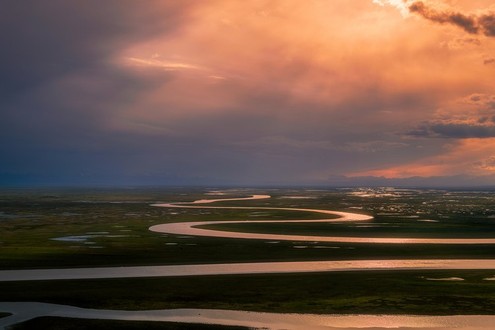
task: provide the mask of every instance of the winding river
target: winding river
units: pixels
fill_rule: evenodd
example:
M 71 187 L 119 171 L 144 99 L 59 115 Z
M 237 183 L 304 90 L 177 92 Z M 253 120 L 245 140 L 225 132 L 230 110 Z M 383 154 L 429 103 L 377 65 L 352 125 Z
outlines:
M 0 319 L 0 328 L 40 316 L 53 316 L 102 319 L 163 321 L 195 323 L 205 323 L 276 329 L 388 329 L 392 328 L 413 329 L 463 329 L 467 330 L 484 329 L 492 329 L 495 322 L 495 316 L 464 315 L 450 316 L 353 315 L 322 315 L 259 313 L 238 311 L 183 309 L 147 311 L 119 311 L 86 309 L 69 306 L 29 302 L 0 302 L 0 311 L 10 312 L 14 315 Z M 458 260 L 454 259 L 436 260 L 371 260 L 247 263 L 158 266 L 81 268 L 63 269 L 9 270 L 0 271 L 0 281 L 46 280 L 139 277 L 187 276 L 239 274 L 281 273 L 336 271 L 397 270 L 470 269 L 495 269 L 495 259 L 471 260 Z M 495 244 L 495 239 L 399 238 L 330 237 L 322 236 L 308 236 L 231 232 L 199 228 L 197 226 L 225 223 L 243 223 L 247 221 L 204 221 L 161 224 L 150 227 L 151 231 L 170 234 L 246 239 L 281 240 L 311 242 L 417 244 Z M 373 218 L 367 215 L 345 212 L 325 210 L 293 208 L 211 206 L 205 205 L 220 201 L 252 200 L 270 198 L 270 195 L 255 195 L 245 198 L 199 200 L 191 203 L 153 204 L 153 206 L 172 208 L 200 208 L 304 211 L 337 216 L 339 218 L 312 220 L 258 220 L 249 222 L 267 223 L 272 222 L 323 222 L 368 221 Z
M 472 239 L 450 238 L 400 238 L 370 237 L 347 237 L 315 236 L 291 235 L 251 233 L 225 231 L 201 228 L 200 226 L 220 224 L 234 224 L 245 223 L 248 221 L 239 220 L 235 221 L 211 221 L 170 223 L 157 225 L 150 227 L 151 231 L 170 234 L 215 237 L 225 238 L 248 239 L 273 240 L 315 242 L 350 243 L 413 244 L 495 244 L 495 238 L 476 238 Z M 307 223 L 330 222 L 361 221 L 368 221 L 373 219 L 372 216 L 354 213 L 315 209 L 291 208 L 263 207 L 239 207 L 199 206 L 193 204 L 201 204 L 224 201 L 263 199 L 272 197 L 268 195 L 254 195 L 246 198 L 217 199 L 211 200 L 200 200 L 190 203 L 183 203 L 153 204 L 152 206 L 171 208 L 232 209 L 267 210 L 302 211 L 338 216 L 339 218 L 311 220 L 249 220 L 249 223 Z

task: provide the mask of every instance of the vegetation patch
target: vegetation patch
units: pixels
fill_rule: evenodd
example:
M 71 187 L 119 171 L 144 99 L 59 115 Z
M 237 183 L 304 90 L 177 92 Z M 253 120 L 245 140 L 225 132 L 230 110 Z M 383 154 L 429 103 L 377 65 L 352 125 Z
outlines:
M 47 281 L 39 281 L 0 283 L 1 298 L 7 301 L 36 301 L 71 305 L 89 308 L 132 310 L 183 308 L 202 308 L 274 312 L 333 314 L 337 313 L 364 314 L 409 314 L 432 315 L 477 314 L 492 314 L 495 307 L 495 282 L 483 280 L 493 275 L 493 271 L 397 271 L 391 272 L 381 271 L 287 274 L 206 276 L 163 278 Z M 463 277 L 464 281 L 429 281 L 425 278 L 448 278 L 450 277 Z
M 366 198 L 352 190 L 259 189 L 243 190 L 225 190 L 224 195 L 217 196 L 202 188 L 169 188 L 165 189 L 94 189 L 16 190 L 0 191 L 0 269 L 43 268 L 173 264 L 320 260 L 418 258 L 492 258 L 495 253 L 495 245 L 410 245 L 318 243 L 231 239 L 160 234 L 148 231 L 150 226 L 162 223 L 190 221 L 233 220 L 245 220 L 246 224 L 234 225 L 227 224 L 219 225 L 223 230 L 241 230 L 291 234 L 349 236 L 472 237 L 494 237 L 495 208 L 490 192 L 411 190 L 400 190 L 385 194 L 366 192 Z M 187 209 L 154 207 L 149 204 L 171 202 L 190 202 L 198 199 L 243 197 L 253 194 L 271 194 L 271 199 L 220 202 L 206 206 L 278 207 L 340 210 L 372 214 L 375 220 L 360 223 L 256 224 L 252 220 L 318 219 L 325 215 L 308 212 L 292 211 L 225 209 Z M 303 196 L 311 198 L 287 198 L 287 196 Z
M 216 329 L 221 330 L 239 330 L 248 329 L 243 327 L 202 324 L 179 323 L 171 322 L 131 321 L 109 320 L 80 319 L 74 318 L 49 317 L 40 317 L 9 327 L 13 330 L 37 330 L 41 329 L 62 330 L 108 330 L 112 329 L 127 330 L 141 329 L 158 330 L 212 330 Z
M 495 238 L 495 227 L 493 223 L 485 223 L 474 226 L 466 224 L 419 222 L 404 222 L 399 219 L 389 219 L 386 223 L 376 219 L 372 221 L 362 222 L 354 222 L 350 221 L 339 223 L 269 223 L 234 223 L 216 224 L 197 226 L 201 228 L 226 231 L 271 234 L 314 236 L 360 237 L 419 238 Z

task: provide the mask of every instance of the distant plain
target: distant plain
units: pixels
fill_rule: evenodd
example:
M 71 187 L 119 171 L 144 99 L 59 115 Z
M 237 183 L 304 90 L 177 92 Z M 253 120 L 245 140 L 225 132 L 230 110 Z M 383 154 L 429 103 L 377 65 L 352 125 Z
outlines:
M 274 233 L 368 237 L 495 237 L 495 198 L 492 191 L 449 190 L 373 189 L 222 189 L 188 188 L 158 189 L 109 189 L 89 190 L 71 189 L 39 190 L 9 190 L 0 193 L 0 269 L 21 269 L 242 262 L 379 259 L 434 259 L 438 258 L 473 259 L 489 259 L 495 254 L 495 246 L 488 244 L 464 245 L 404 244 L 400 245 L 269 241 L 198 237 L 154 233 L 148 230 L 150 226 L 168 222 L 222 220 L 246 220 L 243 224 L 214 225 L 217 229 Z M 495 307 L 495 281 L 485 280 L 494 276 L 493 271 L 473 270 L 431 271 L 379 271 L 328 273 L 210 276 L 181 278 L 115 279 L 0 283 L 3 301 L 39 301 L 95 308 L 118 309 L 205 308 L 302 313 L 371 313 L 441 315 L 464 314 L 492 314 Z M 194 201 L 198 199 L 240 197 L 261 193 L 272 195 L 271 199 L 262 200 L 218 202 L 214 206 L 249 206 L 303 208 L 336 210 L 368 214 L 374 217 L 372 221 L 356 223 L 280 224 L 254 224 L 249 220 L 318 219 L 322 215 L 297 211 L 222 209 L 173 209 L 149 206 L 154 203 Z M 460 278 L 460 281 L 436 280 L 450 278 Z

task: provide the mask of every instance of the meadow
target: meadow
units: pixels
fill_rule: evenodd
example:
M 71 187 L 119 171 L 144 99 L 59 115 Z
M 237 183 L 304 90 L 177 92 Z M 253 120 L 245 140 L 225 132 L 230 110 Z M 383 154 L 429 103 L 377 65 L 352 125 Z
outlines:
M 446 190 L 374 189 L 223 189 L 188 188 L 158 189 L 107 189 L 5 190 L 0 193 L 0 269 L 13 269 L 149 265 L 275 261 L 389 259 L 483 259 L 494 258 L 495 246 L 490 244 L 459 245 L 334 243 L 254 240 L 200 237 L 154 233 L 147 229 L 152 225 L 170 222 L 222 220 L 246 220 L 241 224 L 219 224 L 210 226 L 224 230 L 290 234 L 367 237 L 432 237 L 495 238 L 495 198 L 492 191 Z M 494 276 L 493 271 L 486 270 L 373 271 L 325 273 L 203 276 L 160 278 L 41 281 L 0 283 L 3 301 L 39 301 L 95 308 L 136 310 L 172 308 L 208 308 L 276 312 L 338 314 L 342 313 L 447 315 L 458 314 L 492 314 L 495 307 L 495 281 L 485 280 Z M 188 202 L 199 199 L 248 196 L 252 194 L 269 194 L 273 198 L 264 200 L 218 202 L 214 206 L 250 206 L 322 209 L 346 211 L 373 215 L 373 220 L 360 223 L 322 223 L 310 224 L 254 223 L 249 220 L 318 219 L 323 215 L 308 212 L 273 210 L 214 209 L 183 209 L 154 207 L 149 204 L 171 202 Z M 41 318 L 15 328 L 27 329 L 34 324 L 64 324 L 64 319 Z M 182 329 L 176 324 L 160 324 L 167 329 Z M 112 320 L 101 327 L 118 327 Z M 92 321 L 80 320 L 81 327 L 88 326 Z M 441 280 L 449 278 L 461 278 L 457 281 Z M 138 325 L 127 323 L 130 329 Z
M 392 248 L 386 244 L 365 244 L 280 242 L 276 243 L 257 240 L 243 240 L 159 234 L 147 230 L 152 225 L 169 222 L 223 220 L 246 220 L 245 224 L 229 224 L 212 226 L 219 229 L 272 233 L 368 237 L 495 237 L 495 208 L 491 194 L 484 192 L 408 191 L 404 194 L 377 193 L 375 197 L 362 197 L 354 191 L 260 190 L 231 191 L 228 196 L 244 196 L 254 193 L 267 193 L 274 196 L 268 200 L 217 203 L 214 205 L 293 207 L 331 209 L 365 213 L 374 215 L 374 220 L 366 223 L 263 224 L 249 223 L 249 220 L 284 219 L 322 219 L 320 214 L 305 212 L 270 210 L 186 209 L 172 209 L 152 207 L 151 203 L 187 201 L 205 198 L 214 198 L 203 189 L 177 189 L 163 190 L 105 190 L 7 191 L 0 194 L 0 269 L 176 264 L 266 261 L 327 260 L 383 258 L 489 258 L 494 255 L 495 246 L 491 245 L 396 245 Z

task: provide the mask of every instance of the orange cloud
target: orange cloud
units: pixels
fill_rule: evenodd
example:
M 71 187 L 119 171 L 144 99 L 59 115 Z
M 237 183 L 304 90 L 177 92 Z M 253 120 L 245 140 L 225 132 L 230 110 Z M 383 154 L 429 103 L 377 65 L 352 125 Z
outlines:
M 149 74 L 155 78 L 110 120 L 112 129 L 152 134 L 183 136 L 203 134 L 221 136 L 237 145 L 251 145 L 272 136 L 280 136 L 296 145 L 306 145 L 308 140 L 318 146 L 359 145 L 370 141 L 367 136 L 373 135 L 372 141 L 385 141 L 389 144 L 403 143 L 399 136 L 423 123 L 472 124 L 491 129 L 489 121 L 480 122 L 480 118 L 489 118 L 487 111 L 473 111 L 467 106 L 441 107 L 467 95 L 493 95 L 492 66 L 486 66 L 487 56 L 495 51 L 495 39 L 482 36 L 467 39 L 465 32 L 450 25 L 432 27 L 428 22 L 414 15 L 403 16 L 394 8 L 376 5 L 377 1 L 317 0 L 308 1 L 288 0 L 231 1 L 217 0 L 195 3 L 188 8 L 187 22 L 171 34 L 156 34 L 128 45 L 115 53 L 114 62 L 117 68 L 146 81 Z M 487 172 L 489 167 L 476 166 L 474 162 L 483 160 L 489 148 L 473 155 L 473 149 L 481 148 L 482 140 L 470 139 L 457 142 L 451 140 L 437 151 L 438 156 L 423 158 L 404 165 L 383 167 L 377 170 L 357 171 L 352 175 L 375 175 L 389 177 L 425 176 L 473 172 Z M 225 127 L 231 122 L 238 122 L 234 117 L 264 124 L 263 136 L 233 137 L 235 129 Z M 226 119 L 227 124 L 218 124 L 213 132 L 198 128 L 203 123 Z M 338 137 L 329 137 L 332 131 L 340 132 Z M 323 172 L 324 164 L 318 164 L 317 172 Z M 331 173 L 342 173 L 343 169 L 335 168 Z M 326 123 L 328 133 L 321 133 Z M 402 1 L 390 1 L 399 6 Z M 157 78 L 156 73 L 163 74 L 163 78 Z
M 350 176 L 376 176 L 388 178 L 404 178 L 416 176 L 428 177 L 435 176 L 448 176 L 464 174 L 477 175 L 495 174 L 495 168 L 494 164 L 495 154 L 495 138 L 487 139 L 463 139 L 447 146 L 442 154 L 435 156 L 429 157 L 405 164 L 378 169 L 357 172 L 347 174 Z
M 35 155 L 43 155 L 54 170 L 61 164 L 58 145 L 68 146 L 74 164 L 93 164 L 108 156 L 107 167 L 113 169 L 111 157 L 128 162 L 138 169 L 143 166 L 177 175 L 187 173 L 212 178 L 263 182 L 276 176 L 281 183 L 296 178 L 302 182 L 310 176 L 311 183 L 348 172 L 400 177 L 460 173 L 485 173 L 493 170 L 494 103 L 495 39 L 491 35 L 493 0 L 430 0 L 416 9 L 424 14 L 400 15 L 412 1 L 394 0 L 259 0 L 243 1 L 221 0 L 146 1 L 146 4 L 113 0 L 103 9 L 84 1 L 61 6 L 61 13 L 72 13 L 70 21 L 42 5 L 32 7 L 8 5 L 11 10 L 24 13 L 6 21 L 5 38 L 11 41 L 5 55 L 6 96 L 0 106 L 6 114 L 2 119 L 3 133 L 11 142 L 6 159 L 14 159 L 13 170 Z M 102 152 L 86 158 L 87 153 L 72 153 L 78 145 L 90 149 L 102 143 Z M 457 18 L 469 29 L 471 22 L 476 35 L 468 34 L 455 23 Z M 431 24 L 432 19 L 446 24 Z M 87 29 L 87 21 L 95 28 Z
M 122 63 L 122 59 L 132 59 L 140 68 L 124 67 L 139 76 L 145 66 L 149 70 L 176 70 L 176 74 L 154 84 L 128 109 L 127 118 L 134 116 L 168 120 L 171 116 L 188 116 L 193 113 L 205 114 L 232 111 L 247 98 L 266 93 L 277 94 L 288 100 L 315 104 L 327 111 L 344 107 L 350 101 L 376 95 L 382 99 L 406 94 L 429 98 L 434 102 L 475 91 L 486 92 L 492 81 L 482 73 L 487 71 L 483 55 L 488 50 L 486 45 L 453 49 L 443 46 L 450 40 L 458 40 L 460 36 L 445 35 L 441 30 L 435 31 L 421 20 L 403 17 L 396 12 L 367 1 L 255 1 L 224 1 L 197 2 L 191 7 L 188 24 L 171 35 L 154 35 L 149 38 L 129 45 L 116 54 L 116 63 Z M 416 108 L 413 113 L 407 104 L 404 108 L 382 109 L 399 113 L 404 118 L 410 116 L 415 120 L 428 114 L 429 108 Z M 208 68 L 191 76 L 187 69 Z M 391 115 L 377 120 L 386 121 L 397 116 Z M 205 99 L 204 106 L 191 100 Z M 222 77 L 223 84 L 211 77 Z M 155 107 L 141 107 L 142 102 Z M 143 114 L 144 109 L 155 109 Z M 178 90 L 184 97 L 177 97 Z

